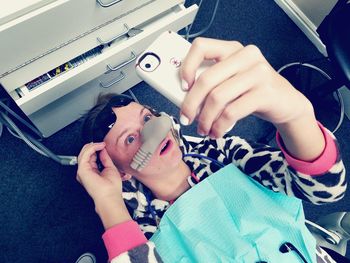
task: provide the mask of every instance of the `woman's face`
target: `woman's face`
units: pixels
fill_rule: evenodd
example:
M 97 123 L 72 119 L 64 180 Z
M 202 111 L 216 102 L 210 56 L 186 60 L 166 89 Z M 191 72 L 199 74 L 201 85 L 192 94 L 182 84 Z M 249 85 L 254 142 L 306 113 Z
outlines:
M 104 139 L 107 151 L 118 168 L 123 172 L 132 175 L 143 183 L 142 179 L 154 177 L 157 175 L 162 175 L 166 176 L 168 170 L 176 167 L 182 159 L 182 154 L 178 145 L 171 132 L 169 132 L 166 138 L 162 141 L 146 166 L 139 172 L 131 168 L 130 165 L 134 156 L 141 146 L 141 131 L 143 128 L 145 123 L 154 117 L 148 109 L 137 103 L 133 102 L 124 107 L 112 108 L 117 117 L 117 121 L 116 122 L 107 134 Z M 166 145 L 165 149 L 162 148 Z

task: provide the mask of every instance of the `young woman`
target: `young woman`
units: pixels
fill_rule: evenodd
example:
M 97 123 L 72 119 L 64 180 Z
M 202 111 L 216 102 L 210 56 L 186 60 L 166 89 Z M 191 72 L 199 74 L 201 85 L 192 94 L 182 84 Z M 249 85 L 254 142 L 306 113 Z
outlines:
M 154 114 L 153 110 L 136 103 L 125 97 L 117 96 L 96 105 L 88 114 L 84 126 L 85 139 L 95 142 L 86 144 L 79 155 L 79 163 L 77 179 L 85 188 L 94 201 L 96 210 L 106 230 L 103 237 L 111 261 L 116 262 L 130 261 L 134 262 L 161 261 L 152 242 L 148 240 L 156 230 L 159 221 L 172 202 L 189 189 L 219 169 L 217 161 L 225 165 L 232 163 L 245 173 L 267 188 L 317 204 L 334 202 L 343 198 L 346 188 L 345 171 L 334 136 L 316 121 L 311 103 L 286 80 L 271 67 L 256 46 L 244 46 L 237 42 L 198 38 L 194 41 L 181 69 L 183 88 L 189 91 L 182 106 L 179 120 L 184 126 L 192 123 L 194 119 L 198 119 L 198 134 L 206 136 L 200 143 L 189 142 L 181 135 L 178 124 L 174 123 L 174 132 L 170 132 L 160 145 L 147 166 L 139 172 L 130 168 L 131 161 L 141 145 L 140 132 L 145 124 Z M 273 123 L 277 129 L 277 140 L 280 149 L 248 142 L 235 136 L 223 136 L 228 129 L 239 120 L 251 114 Z M 195 71 L 205 58 L 218 62 L 208 69 L 195 81 Z M 328 262 L 329 256 L 323 249 L 317 248 L 317 255 L 320 262 Z M 195 155 L 182 157 L 188 153 L 205 155 L 211 160 L 200 158 Z M 100 171 L 97 165 L 97 151 L 104 168 Z

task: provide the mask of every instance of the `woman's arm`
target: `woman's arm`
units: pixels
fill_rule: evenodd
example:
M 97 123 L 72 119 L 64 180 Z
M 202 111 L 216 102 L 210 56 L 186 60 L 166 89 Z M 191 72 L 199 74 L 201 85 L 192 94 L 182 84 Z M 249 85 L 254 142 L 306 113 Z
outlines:
M 127 263 L 125 262 L 145 263 L 162 262 L 162 261 L 156 250 L 154 243 L 146 240 L 137 223 L 131 220 L 115 226 L 107 230 L 103 235 L 103 239 L 108 252 L 109 257 L 109 261 L 114 263 L 118 262 Z
M 283 123 L 279 123 L 275 124 L 281 138 L 281 140 L 285 149 L 289 154 L 297 159 L 305 161 L 313 161 L 319 157 L 324 150 L 326 145 L 326 141 L 322 131 L 319 126 L 314 115 L 313 109 L 311 103 L 305 108 L 305 114 L 297 118 Z
M 345 195 L 346 185 L 345 169 L 337 145 L 335 137 L 320 124 L 320 128 L 323 132 L 326 143 L 323 153 L 314 161 L 308 162 L 296 159 L 288 154 L 279 135 L 277 139 L 280 145 L 280 149 L 254 142 L 250 142 L 236 136 L 230 136 L 226 135 L 222 138 L 214 139 L 207 137 L 200 142 L 196 144 L 189 145 L 185 138 L 181 140 L 185 149 L 184 153 L 195 153 L 205 155 L 226 165 L 232 162 L 245 173 L 266 187 L 276 192 L 282 192 L 316 204 L 320 204 L 334 202 L 339 200 Z M 202 166 L 207 162 L 200 163 L 196 162 L 192 162 L 191 158 L 187 157 L 184 159 L 193 169 L 198 177 L 202 180 L 219 168 L 214 164 Z M 198 182 L 191 177 L 191 184 L 195 185 Z M 204 167 L 199 170 L 199 166 Z
M 243 142 L 235 142 L 228 147 L 227 156 L 233 156 L 232 160 L 246 172 L 267 186 L 277 191 L 282 191 L 315 203 L 331 202 L 339 199 L 343 196 L 346 187 L 345 170 L 335 143 L 331 136 L 317 123 L 311 102 L 284 78 L 276 72 L 266 60 L 257 47 L 251 45 L 244 47 L 238 42 L 199 38 L 194 41 L 181 69 L 184 87 L 188 89 L 188 93 L 182 106 L 180 120 L 184 124 L 190 124 L 194 119 L 198 119 L 198 134 L 207 135 L 213 139 L 222 137 L 226 130 L 241 119 L 251 114 L 270 122 L 277 128 L 279 144 L 283 153 L 279 150 L 254 144 L 248 145 Z M 195 74 L 199 65 L 206 59 L 214 60 L 218 62 L 205 71 L 195 81 Z
M 112 260 L 111 263 L 159 263 L 163 262 L 160 257 L 156 251 L 154 244 L 154 243 L 149 241 L 145 244 L 141 246 L 139 246 L 129 251 L 124 253 L 117 257 Z
M 148 242 L 137 223 L 132 220 L 125 205 L 122 195 L 122 180 L 121 175 L 113 163 L 106 150 L 104 143 L 90 143 L 83 147 L 78 157 L 78 164 L 77 179 L 84 187 L 93 200 L 95 205 L 95 209 L 101 220 L 106 231 L 103 236 L 103 239 L 107 249 L 110 261 L 117 262 L 162 262 L 156 251 L 152 242 Z M 96 152 L 100 151 L 100 159 L 103 165 L 104 169 L 99 172 L 96 161 L 97 157 Z
M 223 136 L 225 131 L 241 119 L 251 114 L 270 122 L 276 126 L 284 141 L 286 148 L 294 157 L 307 161 L 317 158 L 322 153 L 325 144 L 321 131 L 318 127 L 311 102 L 285 79 L 274 70 L 256 46 L 251 45 L 244 47 L 238 42 L 199 38 L 194 41 L 181 69 L 183 81 L 188 84 L 188 93 L 182 105 L 180 121 L 184 124 L 189 124 L 196 118 L 198 122 L 198 134 L 207 135 L 213 138 L 219 138 Z M 196 70 L 205 59 L 215 60 L 218 62 L 202 73 L 196 81 L 194 78 Z
M 231 161 L 243 171 L 257 181 L 271 190 L 285 193 L 315 204 L 321 204 L 334 202 L 339 200 L 344 196 L 346 189 L 346 185 L 345 168 L 338 150 L 335 139 L 330 132 L 323 128 L 326 142 L 327 142 L 323 153 L 315 160 L 308 162 L 296 159 L 288 153 L 282 144 L 282 140 L 278 139 L 282 149 L 278 149 L 265 145 L 248 142 L 246 140 L 236 137 L 227 137 L 222 145 L 225 156 L 230 157 L 229 161 Z

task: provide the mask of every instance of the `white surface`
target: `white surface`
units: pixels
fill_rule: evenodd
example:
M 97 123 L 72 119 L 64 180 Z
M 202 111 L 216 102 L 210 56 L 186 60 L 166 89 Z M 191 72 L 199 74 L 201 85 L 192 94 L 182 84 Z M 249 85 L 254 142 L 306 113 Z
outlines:
M 49 81 L 45 84 L 28 93 L 27 95 L 16 101 L 19 107 L 28 115 L 29 115 L 46 105 L 76 89 L 80 86 L 97 77 L 107 71 L 107 64 L 111 64 L 113 66 L 120 64 L 129 59 L 132 50 L 135 54 L 140 54 L 144 49 L 158 35 L 154 32 L 160 33 L 162 30 L 173 29 L 178 30 L 191 22 L 197 10 L 196 7 L 189 8 L 179 12 L 172 12 L 164 17 L 152 23 L 148 27 L 144 27 L 144 31 L 136 36 L 107 49 L 100 55 L 65 73 L 60 76 Z
M 95 104 L 97 96 L 101 93 L 111 92 L 116 93 L 122 93 L 138 83 L 140 80 L 134 71 L 133 65 L 129 64 L 128 66 L 122 68 L 123 73 L 124 73 L 126 77 L 111 87 L 107 89 L 102 88 L 99 86 L 100 78 L 93 80 L 64 96 L 28 116 L 38 129 L 39 129 L 45 138 L 51 135 L 79 118 L 89 109 Z M 118 77 L 119 72 L 111 74 Z
M 337 2 L 337 0 L 328 0 L 324 1 L 316 0 L 293 0 L 293 1 L 298 8 L 303 12 L 316 27 L 318 27 L 323 20 L 326 15 L 330 12 Z
M 125 78 L 108 89 L 104 89 L 99 86 L 100 81 L 104 82 L 119 76 L 119 71 L 113 72 L 111 76 L 103 75 L 79 87 L 83 83 L 85 83 L 99 73 L 95 72 L 97 64 L 106 66 L 108 62 L 114 66 L 125 61 L 125 58 L 130 58 L 130 51 L 134 50 L 137 55 L 156 38 L 161 33 L 167 30 L 177 31 L 192 22 L 199 7 L 195 5 L 187 8 L 181 7 L 174 8 L 172 12 L 160 17 L 143 27 L 143 32 L 124 42 L 111 47 L 110 49 L 86 64 L 76 67 L 77 71 L 70 71 L 57 78 L 57 82 L 39 87 L 41 95 L 38 97 L 26 102 L 22 100 L 23 109 L 33 112 L 28 116 L 35 125 L 42 133 L 45 138 L 49 136 L 81 117 L 83 113 L 94 105 L 96 98 L 101 91 L 108 92 L 122 92 L 127 90 L 140 81 L 135 72 L 133 63 L 119 69 L 125 73 Z M 126 51 L 118 56 L 125 55 L 122 61 L 115 61 L 114 59 L 122 49 Z M 49 104 L 44 100 L 51 99 L 53 95 L 59 98 Z M 50 88 L 48 93 L 53 92 L 55 93 L 46 97 L 46 88 Z M 73 90 L 67 94 L 67 89 Z M 35 107 L 39 107 L 35 112 L 33 111 Z
M 7 0 L 0 0 L 0 25 L 1 25 L 18 17 L 30 12 L 31 11 L 39 8 L 48 4 L 49 3 L 56 1 L 57 0 L 15 0 L 11 1 Z
M 26 15 L 0 26 L 0 69 L 0 78 L 6 77 L 9 72 L 14 72 L 26 65 L 39 61 L 30 72 L 37 75 L 24 80 L 24 75 L 14 77 L 15 82 L 10 85 L 6 80 L 2 79 L 1 82 L 5 88 L 9 91 L 20 86 L 33 78 L 45 73 L 45 70 L 50 70 L 46 57 L 54 52 L 58 55 L 49 59 L 51 63 L 51 69 L 73 58 L 98 45 L 97 37 L 104 39 L 109 39 L 125 30 L 123 25 L 127 19 L 131 27 L 144 22 L 177 4 L 183 0 L 125 0 L 107 8 L 103 8 L 98 5 L 95 0 L 58 0 L 52 3 L 34 11 Z M 81 40 L 84 42 L 75 47 L 77 40 Z M 69 50 L 59 53 L 62 49 L 67 47 Z M 15 50 L 17 56 L 12 56 Z M 128 17 L 134 17 L 129 20 Z M 12 84 L 17 87 L 11 87 Z M 26 82 L 20 83 L 21 80 Z M 45 66 L 44 70 L 41 66 Z
M 349 120 L 350 118 L 350 90 L 348 88 L 344 87 L 343 86 L 340 90 L 340 92 L 342 96 L 344 103 L 345 114 Z
M 140 58 L 146 53 L 154 53 L 159 57 L 160 61 L 159 65 L 154 70 L 150 72 L 142 70 L 142 66 L 140 64 L 136 67 L 136 71 L 139 76 L 152 87 L 162 94 L 176 105 L 180 107 L 186 94 L 181 87 L 181 82 L 179 74 L 179 67 L 171 62 L 175 60 L 180 63 L 182 62 L 191 46 L 191 44 L 180 36 L 173 32 L 164 32 L 141 54 Z M 151 61 L 143 62 L 138 58 L 136 63 L 152 63 Z M 147 56 L 143 59 L 147 60 Z
M 189 42 L 177 34 L 176 33 L 167 31 L 158 37 L 140 56 L 137 60 L 136 72 L 141 78 L 180 108 L 185 97 L 186 93 L 181 87 L 181 82 L 179 68 L 191 46 Z M 140 58 L 147 53 L 152 53 L 157 55 L 160 60 L 159 64 L 153 71 L 149 71 L 142 65 L 145 63 L 153 63 L 147 60 L 147 56 L 153 57 L 152 55 L 148 55 L 140 61 Z M 212 63 L 207 61 L 201 65 L 197 71 L 196 78 Z
M 313 23 L 299 8 L 292 0 L 275 0 L 275 1 L 284 11 L 290 18 L 304 33 L 317 48 L 324 56 L 327 56 L 326 48 L 319 38 L 319 37 L 316 31 L 316 27 Z
M 0 44 L 0 62 L 0 73 L 23 63 L 38 55 L 43 53 L 83 33 L 97 25 L 103 20 L 107 18 L 107 14 L 112 18 L 121 14 L 121 10 L 110 7 L 106 10 L 101 8 L 97 8 L 94 0 L 75 0 L 73 1 L 56 1 L 61 4 L 47 12 L 43 13 L 24 23 L 20 23 L 7 30 L 0 33 L 0 38 L 4 40 Z M 107 40 L 125 31 L 124 22 L 131 28 L 140 26 L 139 25 L 178 4 L 181 0 L 158 0 L 150 3 L 97 30 L 86 35 L 56 50 L 1 78 L 0 81 L 7 91 L 10 92 L 35 78 L 60 65 L 97 46 L 98 44 L 97 38 Z M 87 2 L 85 9 L 86 15 L 80 19 L 75 19 L 74 24 L 69 21 L 76 17 L 77 10 L 84 1 Z M 129 6 L 124 6 L 124 9 L 129 10 L 141 4 L 151 2 L 148 0 L 128 0 L 123 3 L 129 2 Z M 52 26 L 56 29 L 50 33 L 47 24 Z M 66 16 L 68 20 L 59 21 L 58 17 Z M 16 56 L 13 56 L 13 50 L 16 50 Z M 115 10 L 114 15 L 110 12 Z M 55 26 L 58 22 L 59 26 Z

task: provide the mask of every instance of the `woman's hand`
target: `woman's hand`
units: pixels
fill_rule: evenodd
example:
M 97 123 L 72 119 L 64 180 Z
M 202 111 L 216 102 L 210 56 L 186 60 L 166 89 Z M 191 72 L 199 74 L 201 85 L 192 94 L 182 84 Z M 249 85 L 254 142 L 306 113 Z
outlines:
M 104 225 L 105 229 L 117 224 L 131 219 L 125 206 L 122 196 L 122 181 L 121 176 L 107 152 L 105 148 L 105 143 L 94 143 L 86 144 L 82 149 L 78 157 L 78 164 L 77 179 L 84 187 L 94 201 L 96 211 L 99 215 Z M 99 152 L 100 150 L 99 157 L 104 168 L 101 172 L 98 169 L 97 162 L 96 164 L 98 150 Z
M 103 143 L 94 143 L 86 144 L 82 149 L 78 157 L 78 164 L 77 179 L 84 187 L 93 200 L 96 201 L 101 199 L 105 200 L 111 198 L 111 199 L 122 198 L 121 194 L 122 192 L 122 183 L 121 176 L 107 152 L 105 148 L 105 144 Z M 96 161 L 97 161 L 97 152 L 100 152 L 99 155 L 100 160 L 103 166 L 104 167 L 102 171 L 99 171 Z
M 198 133 L 216 138 L 220 137 L 240 119 L 252 114 L 272 123 L 277 127 L 287 148 L 294 157 L 308 160 L 316 158 L 324 148 L 324 137 L 316 122 L 312 105 L 308 99 L 296 89 L 284 78 L 275 71 L 256 46 L 250 45 L 245 47 L 238 42 L 201 38 L 197 38 L 193 42 L 190 50 L 181 67 L 181 76 L 183 80 L 183 87 L 189 91 L 182 105 L 180 120 L 184 125 L 189 124 L 196 118 L 198 122 Z M 198 68 L 204 60 L 215 60 L 217 63 L 207 69 L 195 81 L 195 75 Z M 304 146 L 309 147 L 313 142 L 315 146 L 305 150 Z
M 251 45 L 244 47 L 239 42 L 200 38 L 196 38 L 181 68 L 181 75 L 184 81 L 188 83 L 189 91 L 182 106 L 181 113 L 188 118 L 190 124 L 197 116 L 198 124 L 198 133 L 205 135 L 209 135 L 213 137 L 220 137 L 229 128 L 239 120 L 251 114 L 255 115 L 274 124 L 288 122 L 306 113 L 311 114 L 313 110 L 310 102 L 285 79 L 273 69 L 256 46 Z M 195 82 L 195 72 L 203 60 L 214 60 L 218 62 L 201 74 Z

